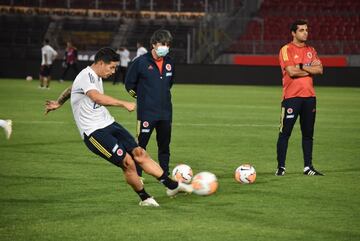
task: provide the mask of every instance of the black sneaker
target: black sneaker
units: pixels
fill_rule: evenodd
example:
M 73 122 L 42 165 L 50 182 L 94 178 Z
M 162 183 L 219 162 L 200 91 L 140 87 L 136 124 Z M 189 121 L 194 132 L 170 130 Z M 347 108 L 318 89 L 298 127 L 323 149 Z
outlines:
M 325 175 L 321 173 L 314 169 L 314 167 L 305 167 L 304 170 L 304 175 L 315 176 L 315 175 L 319 176 L 323 176 Z
M 285 168 L 284 167 L 280 167 L 276 170 L 275 175 L 276 176 L 284 176 L 285 174 Z

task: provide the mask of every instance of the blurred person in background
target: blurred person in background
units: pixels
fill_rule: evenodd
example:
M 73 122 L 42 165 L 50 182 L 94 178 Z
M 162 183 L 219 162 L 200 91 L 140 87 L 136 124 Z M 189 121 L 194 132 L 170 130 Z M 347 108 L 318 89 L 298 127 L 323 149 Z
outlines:
M 304 20 L 297 20 L 291 26 L 290 30 L 293 40 L 281 48 L 279 55 L 279 59 L 283 77 L 282 79 L 283 87 L 283 100 L 281 104 L 281 114 L 279 134 L 277 144 L 277 159 L 278 165 L 275 175 L 280 176 L 285 175 L 285 162 L 289 139 L 293 128 L 298 116 L 300 116 L 300 123 L 302 135 L 302 144 L 304 164 L 303 175 L 324 175 L 314 169 L 312 161 L 314 128 L 316 112 L 316 97 L 313 82 L 313 75 L 319 75 L 323 73 L 323 67 L 315 49 L 306 44 L 308 37 L 308 23 Z
M 114 85 L 119 83 L 121 79 L 122 84 L 123 83 L 125 83 L 125 78 L 127 70 L 130 60 L 130 53 L 128 49 L 124 47 L 120 47 L 117 51 L 120 57 L 120 63 L 115 73 L 113 84 Z
M 77 48 L 73 46 L 73 44 L 69 41 L 68 43 L 67 41 L 67 46 L 65 51 L 64 58 L 63 67 L 65 68 L 63 72 L 59 81 L 61 82 L 65 79 L 66 75 L 69 70 L 69 69 L 73 69 L 73 70 L 76 76 L 77 75 L 79 71 L 77 66 L 78 54 Z
M 137 49 L 136 56 L 132 59 L 134 60 L 140 56 L 146 54 L 148 52 L 146 48 L 143 46 L 142 42 L 138 41 L 137 44 Z
M 56 58 L 58 54 L 49 44 L 49 39 L 44 39 L 44 44 L 41 50 L 42 56 L 42 58 L 40 70 L 40 84 L 39 88 L 44 89 L 44 88 L 49 89 L 49 86 L 51 78 L 51 70 L 53 62 Z
M 153 49 L 149 52 L 140 56 L 132 62 L 128 70 L 125 81 L 125 86 L 130 95 L 137 99 L 137 117 L 138 123 L 137 134 L 139 146 L 145 149 L 148 143 L 154 128 L 156 131 L 156 137 L 158 149 L 158 157 L 159 163 L 165 173 L 169 174 L 170 146 L 172 123 L 172 111 L 171 90 L 174 78 L 174 65 L 172 59 L 167 55 L 173 38 L 169 30 L 161 29 L 154 32 L 150 40 L 150 44 Z M 137 171 L 139 176 L 142 177 L 142 168 L 137 164 Z

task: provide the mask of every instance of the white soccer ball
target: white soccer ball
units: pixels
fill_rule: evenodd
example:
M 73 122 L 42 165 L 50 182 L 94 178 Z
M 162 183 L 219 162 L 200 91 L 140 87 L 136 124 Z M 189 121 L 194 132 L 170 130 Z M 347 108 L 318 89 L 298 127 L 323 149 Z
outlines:
M 32 76 L 26 76 L 26 81 L 32 81 L 33 80 Z
M 240 183 L 246 184 L 250 184 L 255 182 L 256 178 L 256 173 L 255 169 L 252 165 L 248 164 L 242 164 L 244 165 L 240 165 L 235 171 L 235 180 Z
M 205 195 L 210 195 L 216 192 L 218 187 L 218 183 L 217 178 L 213 173 L 207 172 L 200 172 L 194 176 L 191 184 L 193 188 L 193 192 L 198 195 L 207 196 Z
M 189 166 L 185 164 L 179 164 L 174 168 L 172 172 L 172 176 L 173 180 L 174 180 L 185 183 L 190 183 L 193 176 L 193 172 L 190 166 Z

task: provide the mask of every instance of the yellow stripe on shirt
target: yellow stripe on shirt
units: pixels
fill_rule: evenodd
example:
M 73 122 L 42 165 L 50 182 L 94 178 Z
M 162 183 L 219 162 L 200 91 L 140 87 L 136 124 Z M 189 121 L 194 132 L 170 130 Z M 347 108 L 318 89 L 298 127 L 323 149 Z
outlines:
M 288 45 L 286 45 L 282 47 L 281 50 L 283 61 L 289 61 L 287 50 L 288 49 Z

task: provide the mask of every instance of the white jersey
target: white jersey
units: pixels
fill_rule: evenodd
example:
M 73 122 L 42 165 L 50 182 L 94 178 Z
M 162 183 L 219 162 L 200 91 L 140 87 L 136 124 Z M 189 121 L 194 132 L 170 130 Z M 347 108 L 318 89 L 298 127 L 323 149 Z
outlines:
M 103 83 L 101 78 L 88 66 L 88 67 L 84 69 L 78 74 L 73 83 L 71 93 L 71 105 L 75 121 L 83 139 L 84 137 L 84 132 L 88 136 L 93 132 L 99 129 L 101 129 L 113 123 L 115 120 L 106 108 L 92 101 L 86 94 L 90 90 L 96 90 L 103 94 Z
M 51 65 L 55 59 L 57 55 L 57 52 L 49 45 L 44 45 L 41 50 L 42 54 L 42 60 L 41 65 Z
M 130 52 L 126 49 L 122 50 L 121 50 L 117 52 L 119 54 L 120 58 L 120 66 L 124 67 L 128 67 L 128 63 L 130 62 Z

